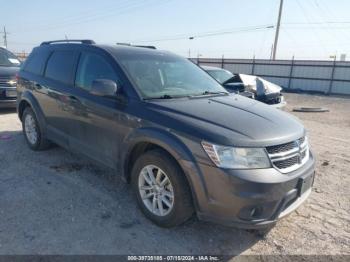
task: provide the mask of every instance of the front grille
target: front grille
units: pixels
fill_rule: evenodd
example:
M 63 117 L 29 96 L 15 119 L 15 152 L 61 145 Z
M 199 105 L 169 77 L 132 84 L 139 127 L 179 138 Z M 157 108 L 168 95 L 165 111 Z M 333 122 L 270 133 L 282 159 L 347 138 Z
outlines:
M 292 157 L 288 159 L 279 161 L 275 161 L 274 164 L 277 168 L 282 169 L 284 169 L 294 165 L 298 163 L 299 159 L 299 157 L 297 156 L 293 156 L 295 157 Z
M 299 139 L 298 140 L 283 144 L 280 145 L 272 146 L 266 148 L 268 153 L 270 154 L 274 154 L 284 152 L 291 150 L 297 146 L 298 144 L 297 145 L 298 141 L 301 146 L 305 141 L 305 137 L 303 137 Z
M 268 153 L 270 154 L 274 154 L 287 151 L 292 150 L 295 146 L 295 142 L 289 142 L 291 143 L 280 144 L 282 145 L 271 146 L 266 148 Z
M 303 165 L 307 161 L 309 157 L 309 150 L 306 136 L 299 139 L 291 142 L 273 146 L 270 146 L 266 148 L 267 151 L 273 166 L 283 173 L 291 172 L 297 169 Z
M 11 79 L 11 77 L 7 76 L 9 77 L 1 77 L 0 75 L 0 86 L 4 87 L 8 87 L 9 86 L 8 81 L 12 80 Z

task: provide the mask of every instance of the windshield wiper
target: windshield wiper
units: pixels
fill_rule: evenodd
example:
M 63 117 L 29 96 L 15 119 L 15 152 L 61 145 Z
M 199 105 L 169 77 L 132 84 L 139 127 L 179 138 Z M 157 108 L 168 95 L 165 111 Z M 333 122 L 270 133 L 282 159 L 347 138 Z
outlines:
M 227 95 L 230 93 L 223 91 L 204 91 L 203 93 L 195 95 L 190 96 L 193 97 L 206 96 L 211 95 Z
M 144 98 L 144 100 L 160 99 L 172 99 L 179 98 L 188 97 L 183 95 L 179 96 L 173 96 L 168 94 L 164 94 L 164 95 L 157 97 L 152 97 Z
M 217 94 L 228 94 L 228 92 L 222 91 L 206 91 L 202 93 L 202 95 L 206 95 Z

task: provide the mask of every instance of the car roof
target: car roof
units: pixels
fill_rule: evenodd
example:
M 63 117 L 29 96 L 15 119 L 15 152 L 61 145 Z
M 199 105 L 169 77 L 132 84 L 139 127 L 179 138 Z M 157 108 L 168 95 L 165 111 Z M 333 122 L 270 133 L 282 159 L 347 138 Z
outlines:
M 168 51 L 158 50 L 153 48 L 127 45 L 122 45 L 118 44 L 114 45 L 99 44 L 91 43 L 72 43 L 58 42 L 60 43 L 43 44 L 33 49 L 33 50 L 38 49 L 38 50 L 43 49 L 55 50 L 70 49 L 79 50 L 83 48 L 92 49 L 101 49 L 107 52 L 117 59 L 120 56 L 132 56 L 153 55 L 157 55 L 178 56 Z
M 101 48 L 102 49 L 103 49 L 111 54 L 116 56 L 123 55 L 147 55 L 158 54 L 169 55 L 173 55 L 175 56 L 176 55 L 172 53 L 167 51 L 159 50 L 145 47 L 141 47 L 124 45 L 102 45 L 98 44 L 94 46 Z

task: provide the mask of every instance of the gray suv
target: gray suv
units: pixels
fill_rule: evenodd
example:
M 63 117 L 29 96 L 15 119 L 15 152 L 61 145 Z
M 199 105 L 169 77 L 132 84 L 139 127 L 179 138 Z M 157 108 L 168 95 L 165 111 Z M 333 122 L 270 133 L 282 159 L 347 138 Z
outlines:
M 48 148 L 52 142 L 70 150 L 86 156 L 111 168 L 126 181 L 132 184 L 138 204 L 145 215 L 159 226 L 167 227 L 179 225 L 195 215 L 200 219 L 243 228 L 263 228 L 273 224 L 296 208 L 309 196 L 314 178 L 314 157 L 310 150 L 304 127 L 298 120 L 288 114 L 257 101 L 229 93 L 216 81 L 200 68 L 188 60 L 171 53 L 142 47 L 97 45 L 92 40 L 47 41 L 34 49 L 19 72 L 17 110 L 23 125 L 23 132 L 30 149 L 41 150 Z

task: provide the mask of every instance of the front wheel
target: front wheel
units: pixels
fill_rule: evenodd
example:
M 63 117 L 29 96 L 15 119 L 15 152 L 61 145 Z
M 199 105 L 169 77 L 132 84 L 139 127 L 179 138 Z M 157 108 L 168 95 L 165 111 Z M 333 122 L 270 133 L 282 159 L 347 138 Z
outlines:
M 181 224 L 187 220 L 192 216 L 193 212 L 191 193 L 190 189 L 184 174 L 175 161 L 164 152 L 160 150 L 154 150 L 144 153 L 136 162 L 132 170 L 132 183 L 137 197 L 137 201 L 143 213 L 152 221 L 158 225 L 164 227 L 171 227 Z

